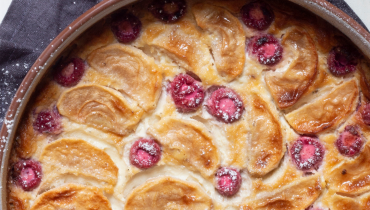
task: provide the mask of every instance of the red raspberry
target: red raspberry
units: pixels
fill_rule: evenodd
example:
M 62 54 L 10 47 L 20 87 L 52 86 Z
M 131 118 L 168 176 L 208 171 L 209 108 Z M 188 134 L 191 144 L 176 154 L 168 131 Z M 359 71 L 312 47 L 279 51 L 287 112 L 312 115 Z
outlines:
M 363 106 L 365 107 L 362 108 L 361 115 L 363 120 L 366 125 L 370 125 L 370 103 L 367 104 Z
M 15 181 L 18 185 L 22 187 L 23 190 L 27 191 L 31 191 L 39 186 L 40 183 L 42 178 L 42 169 L 41 164 L 37 161 L 29 159 L 30 160 L 21 160 L 16 163 L 13 167 L 13 174 L 12 174 Z
M 311 207 L 306 208 L 306 210 L 325 210 L 319 207 L 309 206 Z
M 149 168 L 153 166 L 160 160 L 161 154 L 161 150 L 159 144 L 155 141 L 151 139 L 146 139 L 142 138 L 142 139 L 137 140 L 132 146 L 130 150 L 130 160 L 131 164 L 141 169 L 145 169 Z
M 113 16 L 113 19 L 111 25 L 111 29 L 113 33 L 119 42 L 124 43 L 128 43 L 133 41 L 138 38 L 139 35 L 142 27 L 142 24 L 139 18 L 125 10 Z
M 208 112 L 219 120 L 224 122 L 227 123 L 231 123 L 240 119 L 242 115 L 244 110 L 244 106 L 243 102 L 238 94 L 233 90 L 228 88 L 220 87 L 212 93 L 210 97 L 207 102 L 207 107 Z
M 34 119 L 33 126 L 34 130 L 36 130 L 41 133 L 49 133 L 58 134 L 62 132 L 61 117 L 55 106 L 52 110 L 44 110 L 38 113 L 35 120 Z
M 252 2 L 248 4 L 247 4 L 242 7 L 241 12 L 242 19 L 246 26 L 257 30 L 264 30 L 268 28 L 271 24 L 275 18 L 274 13 L 270 6 L 263 2 Z
M 197 81 L 192 77 L 186 74 L 181 74 L 177 76 L 176 76 L 173 81 L 169 84 L 169 92 L 170 92 L 175 104 L 177 108 L 180 112 L 192 112 L 197 110 L 203 102 L 204 100 L 204 96 L 205 96 L 203 87 L 202 87 L 200 82 Z
M 342 76 L 355 71 L 358 61 L 359 54 L 356 50 L 349 47 L 339 46 L 340 47 L 335 47 L 330 51 L 327 62 L 329 70 L 333 75 L 338 76 Z
M 251 55 L 256 56 L 259 62 L 260 63 L 264 65 L 273 65 L 277 63 L 281 60 L 283 52 L 283 49 L 279 41 L 274 36 L 267 34 L 263 35 L 260 35 L 252 37 L 249 42 L 247 46 L 247 49 Z
M 178 21 L 181 17 L 185 15 L 187 8 L 186 2 L 183 0 L 155 0 L 150 4 L 148 9 L 153 15 L 155 17 L 166 23 L 173 23 Z
M 306 136 L 302 136 L 297 140 L 296 140 L 290 150 L 292 160 L 297 167 L 297 168 L 304 171 L 308 171 L 313 169 L 317 170 L 323 159 L 325 151 L 323 146 L 319 142 L 316 138 Z
M 73 58 L 69 60 L 71 61 L 62 64 L 57 67 L 54 76 L 54 80 L 61 85 L 65 87 L 70 87 L 75 85 L 79 82 L 83 75 L 85 70 L 85 62 L 80 58 Z
M 227 167 L 221 167 L 216 173 L 216 188 L 219 193 L 224 196 L 232 196 L 236 194 L 239 190 L 241 186 L 242 182 L 241 176 L 239 172 L 235 169 Z
M 336 145 L 339 152 L 343 155 L 348 157 L 352 157 L 359 154 L 360 151 L 364 142 L 362 139 L 358 130 L 355 126 L 351 125 L 347 125 L 344 130 L 340 135 L 336 142 Z

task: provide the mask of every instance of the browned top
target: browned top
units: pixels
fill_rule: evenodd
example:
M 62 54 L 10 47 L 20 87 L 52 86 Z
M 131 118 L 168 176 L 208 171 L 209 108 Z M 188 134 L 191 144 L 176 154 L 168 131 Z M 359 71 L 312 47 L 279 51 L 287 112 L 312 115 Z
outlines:
M 140 107 L 147 111 L 154 109 L 156 107 L 157 101 L 161 92 L 162 78 L 161 71 L 155 63 L 153 58 L 148 56 L 141 51 L 134 47 L 118 44 L 114 44 L 106 47 L 95 50 L 89 56 L 87 60 L 90 66 L 94 68 L 97 71 L 93 71 L 85 77 L 86 82 L 91 82 L 112 87 L 118 90 L 122 90 L 136 101 Z
M 63 93 L 58 101 L 57 106 L 60 114 L 67 117 L 73 121 L 80 123 L 89 125 L 102 130 L 122 135 L 126 135 L 134 129 L 141 118 L 143 111 L 138 107 L 133 104 L 129 104 L 125 98 L 120 94 L 111 89 L 98 85 L 82 85 L 70 89 Z
M 207 45 L 201 39 L 202 35 L 196 28 L 192 21 L 186 18 L 184 18 L 175 24 L 164 24 L 156 22 L 150 24 L 145 28 L 143 30 L 142 42 L 146 45 L 153 46 L 165 50 L 168 57 L 176 62 L 179 66 L 195 73 L 202 81 L 205 85 L 219 84 L 222 80 L 217 71 L 211 63 L 211 54 Z
M 249 113 L 251 121 L 251 129 L 250 131 L 251 135 L 250 139 L 248 143 L 248 162 L 247 166 L 248 170 L 252 175 L 259 176 L 264 176 L 278 166 L 279 163 L 283 155 L 283 138 L 279 121 L 277 119 L 271 112 L 266 102 L 257 95 L 253 95 L 249 105 L 251 109 Z
M 197 185 L 180 180 L 169 177 L 162 177 L 145 183 L 137 188 L 128 196 L 127 201 L 125 207 L 126 210 L 168 210 L 172 209 L 185 210 L 208 210 L 213 209 L 213 205 L 212 201 Z
M 336 87 L 330 92 L 322 97 L 313 102 L 302 107 L 286 115 L 286 118 L 288 122 L 297 132 L 305 134 L 315 134 L 328 129 L 334 127 L 340 123 L 342 119 L 346 118 L 355 108 L 359 93 L 356 80 L 351 80 Z
M 110 185 L 114 186 L 117 182 L 118 176 L 118 168 L 107 153 L 102 150 L 95 147 L 83 140 L 75 139 L 61 139 L 47 145 L 44 149 L 40 157 L 40 160 L 43 165 L 44 178 L 44 182 L 50 181 L 61 174 L 73 174 L 77 176 L 79 175 L 96 178 L 97 180 L 105 182 Z
M 284 53 L 285 59 L 291 60 L 286 70 L 280 71 L 268 71 L 265 78 L 267 86 L 268 86 L 277 105 L 282 109 L 289 107 L 295 104 L 297 101 L 307 89 L 316 76 L 318 59 L 316 49 L 312 39 L 309 34 L 302 29 L 297 27 L 294 27 L 285 34 L 282 40 L 282 45 L 284 49 Z
M 318 198 L 325 185 L 318 175 L 313 175 L 289 186 L 275 192 L 271 195 L 255 200 L 241 207 L 242 209 L 247 210 L 301 210 L 305 208 L 315 200 Z
M 220 159 L 218 150 L 206 128 L 200 123 L 194 120 L 183 120 L 172 117 L 165 117 L 155 125 L 148 129 L 149 134 L 156 138 L 163 146 L 163 157 L 164 161 L 172 162 L 189 167 L 193 170 L 200 172 L 207 177 L 213 175 L 216 169 L 218 168 Z
M 327 180 L 330 185 L 331 189 L 335 190 L 340 193 L 351 194 L 357 194 L 369 191 L 370 189 L 370 179 L 369 181 L 370 173 L 370 145 L 368 142 L 364 147 L 359 156 L 353 159 L 346 160 L 337 167 L 332 171 L 325 174 Z
M 369 210 L 370 208 L 370 194 L 368 193 L 359 196 L 353 197 L 355 196 L 346 196 L 342 195 L 339 193 L 335 193 L 335 191 L 331 190 L 330 190 L 324 195 L 323 199 L 324 203 L 329 206 L 331 210 L 344 210 L 342 209 L 351 210 L 359 210 L 357 209 L 365 210 Z
M 231 81 L 241 74 L 244 66 L 245 58 L 245 38 L 242 26 L 239 20 L 224 8 L 204 3 L 200 3 L 192 7 L 192 11 L 198 24 L 201 28 L 209 33 L 209 40 L 218 73 L 228 81 Z
M 33 205 L 29 210 L 54 210 L 67 209 L 90 210 L 111 210 L 111 206 L 108 200 L 98 188 L 72 184 L 68 184 L 59 188 L 54 189 L 46 192 L 40 195 L 35 201 Z

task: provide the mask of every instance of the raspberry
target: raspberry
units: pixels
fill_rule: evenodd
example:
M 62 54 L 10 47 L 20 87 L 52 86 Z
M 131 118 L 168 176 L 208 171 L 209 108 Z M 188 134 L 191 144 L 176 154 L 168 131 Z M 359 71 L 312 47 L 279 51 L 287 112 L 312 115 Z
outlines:
M 270 26 L 274 19 L 274 13 L 270 6 L 263 2 L 252 2 L 248 4 L 247 4 L 242 7 L 241 12 L 242 20 L 246 26 L 257 30 L 264 30 L 268 28 Z
M 317 207 L 311 206 L 307 208 L 305 209 L 307 210 L 322 210 L 324 209 Z
M 192 77 L 186 74 L 181 74 L 177 76 L 176 76 L 173 81 L 169 84 L 169 92 L 170 92 L 175 104 L 177 108 L 180 112 L 192 112 L 197 110 L 200 106 L 203 103 L 205 94 L 200 82 L 197 81 Z
M 148 9 L 153 15 L 155 17 L 166 23 L 172 23 L 176 22 L 186 13 L 187 7 L 186 2 L 183 0 L 155 0 L 150 4 Z
M 252 37 L 249 42 L 247 46 L 247 51 L 254 56 L 256 56 L 259 62 L 260 63 L 264 65 L 273 65 L 277 63 L 281 60 L 283 52 L 283 49 L 280 43 L 274 36 L 267 34 L 263 35 L 260 35 Z
M 38 113 L 35 120 L 34 119 L 33 126 L 34 130 L 36 130 L 41 133 L 49 133 L 58 134 L 62 132 L 61 117 L 55 106 L 52 110 L 44 110 Z
M 113 33 L 119 42 L 124 43 L 128 43 L 133 41 L 138 38 L 139 35 L 142 27 L 142 24 L 139 18 L 132 14 L 124 10 L 124 11 L 121 12 L 113 16 L 113 19 L 111 25 L 111 29 Z
M 239 95 L 233 90 L 228 88 L 220 87 L 212 93 L 210 97 L 207 102 L 207 107 L 208 112 L 219 120 L 224 122 L 227 123 L 231 123 L 240 119 L 243 113 L 244 109 L 244 105 Z
M 65 87 L 70 87 L 75 85 L 79 82 L 83 75 L 85 70 L 85 62 L 80 58 L 73 58 L 69 60 L 71 61 L 62 64 L 57 67 L 54 76 L 54 80 L 59 84 Z
M 221 167 L 216 173 L 216 188 L 219 193 L 224 196 L 232 196 L 236 194 L 239 190 L 241 186 L 242 181 L 240 173 L 235 169 L 227 167 Z
M 141 169 L 145 169 L 149 168 L 153 166 L 160 160 L 161 154 L 161 150 L 159 144 L 155 141 L 151 139 L 146 139 L 142 138 L 138 140 L 132 145 L 132 146 L 130 150 L 130 160 L 131 164 Z
M 329 70 L 333 75 L 338 76 L 342 76 L 355 71 L 358 62 L 358 58 L 359 54 L 356 50 L 349 47 L 339 46 L 340 47 L 335 47 L 330 51 L 327 62 Z
M 27 191 L 31 191 L 39 186 L 40 183 L 42 178 L 42 169 L 41 164 L 37 161 L 29 159 L 27 160 L 21 160 L 16 163 L 13 167 L 13 172 L 12 174 L 15 181 L 18 185 L 22 187 L 23 190 Z
M 355 126 L 351 125 L 347 125 L 344 130 L 340 135 L 336 142 L 336 145 L 339 152 L 343 155 L 348 157 L 352 157 L 359 154 L 360 151 L 364 142 L 362 139 L 358 130 Z
M 296 140 L 290 150 L 292 160 L 297 167 L 297 168 L 301 170 L 306 171 L 314 169 L 317 170 L 323 159 L 325 151 L 324 152 L 324 147 L 318 141 L 316 138 L 306 136 L 302 136 L 297 140 Z
M 365 105 L 364 104 L 364 108 L 363 106 L 361 113 L 361 116 L 363 120 L 366 125 L 370 125 L 370 103 Z

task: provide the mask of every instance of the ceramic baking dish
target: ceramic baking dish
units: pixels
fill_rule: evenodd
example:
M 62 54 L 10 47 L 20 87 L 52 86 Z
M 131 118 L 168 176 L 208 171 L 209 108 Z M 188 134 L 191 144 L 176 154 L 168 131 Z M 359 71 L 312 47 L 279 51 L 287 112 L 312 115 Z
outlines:
M 7 192 L 6 188 L 8 161 L 12 144 L 18 124 L 28 102 L 34 90 L 49 68 L 68 45 L 91 26 L 109 14 L 136 0 L 104 0 L 86 12 L 73 22 L 56 37 L 43 52 L 31 68 L 24 79 L 16 93 L 10 106 L 0 132 L 0 165 L 1 163 L 0 174 L 1 179 L 0 188 L 0 209 L 6 210 L 6 198 Z M 307 9 L 317 15 L 326 20 L 350 38 L 355 45 L 368 57 L 370 57 L 370 34 L 359 24 L 345 13 L 325 0 L 289 0 Z

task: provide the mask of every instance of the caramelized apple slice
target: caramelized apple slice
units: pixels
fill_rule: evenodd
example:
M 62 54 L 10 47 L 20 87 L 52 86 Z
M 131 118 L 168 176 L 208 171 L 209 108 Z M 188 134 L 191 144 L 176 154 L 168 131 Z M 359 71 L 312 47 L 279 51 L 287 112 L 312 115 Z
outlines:
M 286 52 L 283 59 L 289 59 L 290 62 L 286 70 L 282 71 L 278 70 L 274 71 L 268 71 L 265 76 L 265 80 L 278 107 L 282 109 L 287 108 L 295 104 L 298 100 L 305 92 L 312 82 L 316 75 L 317 69 L 318 57 L 314 43 L 310 35 L 300 28 L 292 28 L 284 35 L 281 43 L 285 52 Z
M 369 181 L 370 173 L 370 144 L 367 143 L 357 158 L 345 160 L 345 161 L 333 170 L 329 172 L 325 175 L 325 179 L 327 180 L 330 185 L 331 189 L 335 190 L 337 192 L 347 194 L 357 194 L 365 192 L 370 190 L 370 179 Z
M 110 78 L 110 85 L 119 90 L 123 90 L 128 95 L 138 102 L 139 106 L 147 111 L 155 108 L 161 91 L 161 86 L 162 80 L 161 71 L 155 63 L 153 59 L 146 55 L 141 51 L 133 47 L 120 44 L 115 44 L 95 50 L 91 53 L 87 60 L 89 65 L 99 72 Z M 95 78 L 98 82 L 99 82 L 99 78 Z
M 271 112 L 266 102 L 262 100 L 259 96 L 255 95 L 252 98 L 250 105 L 251 110 L 249 112 L 250 118 L 253 125 L 249 127 L 251 127 L 251 137 L 248 148 L 248 161 L 247 168 L 250 173 L 255 176 L 264 176 L 278 166 L 280 161 L 283 156 L 283 138 L 279 121 L 276 118 Z
M 80 123 L 89 125 L 98 129 L 114 133 L 120 135 L 126 135 L 132 131 L 140 120 L 143 113 L 141 109 L 133 105 L 129 105 L 122 95 L 109 88 L 97 85 L 84 85 L 70 89 L 62 94 L 57 104 L 58 109 L 61 115 L 67 117 L 71 120 Z
M 202 35 L 190 21 L 183 19 L 174 24 L 165 25 L 160 23 L 153 23 L 148 25 L 145 29 L 142 36 L 142 41 L 144 45 L 151 46 L 157 49 L 172 60 L 181 67 L 196 74 L 200 78 L 204 85 L 215 85 L 220 83 L 222 79 L 218 74 L 211 61 L 212 57 L 208 47 L 205 43 L 202 42 Z
M 212 35 L 211 43 L 211 47 L 213 54 L 218 73 L 223 77 L 226 77 L 227 81 L 231 81 L 241 74 L 245 63 L 245 38 L 242 26 L 239 20 L 230 13 L 230 12 L 223 8 L 204 3 L 194 5 L 192 10 L 198 25 Z
M 194 120 L 182 120 L 170 117 L 166 117 L 150 128 L 148 132 L 156 138 L 161 143 L 163 151 L 162 156 L 164 161 L 186 166 L 195 171 L 200 171 L 202 175 L 209 176 L 215 173 L 219 165 L 219 155 L 217 147 L 214 144 L 210 135 L 204 125 Z
M 335 88 L 330 92 L 312 103 L 305 105 L 298 109 L 286 115 L 286 118 L 288 122 L 297 132 L 305 134 L 315 134 L 328 129 L 334 127 L 340 123 L 342 119 L 346 118 L 355 108 L 359 93 L 357 84 L 355 80 L 350 80 Z
M 100 210 L 111 210 L 111 205 L 107 198 L 103 194 L 98 188 L 72 184 L 68 184 L 61 187 L 50 190 L 40 195 L 35 201 L 33 205 L 30 209 L 33 210 L 49 210 L 68 209 L 89 210 L 93 209 Z
M 175 209 L 188 209 L 197 210 L 212 209 L 213 206 L 211 198 L 200 189 L 197 185 L 173 178 L 169 177 L 162 177 L 147 182 L 133 190 L 129 196 L 128 196 L 126 204 L 124 209 L 127 210 L 152 210 Z
M 44 174 L 47 176 L 47 181 L 49 181 L 57 176 L 61 174 L 67 174 L 82 175 L 87 177 L 91 177 L 104 182 L 112 186 L 116 184 L 118 177 L 118 168 L 107 153 L 82 140 L 70 139 L 61 139 L 47 145 L 41 153 L 40 160 L 43 165 Z
M 306 178 L 302 178 L 301 181 L 295 183 L 285 187 L 281 188 L 277 191 L 260 196 L 255 200 L 245 205 L 240 209 L 247 210 L 251 209 L 256 210 L 268 210 L 272 209 L 281 210 L 302 210 L 308 207 L 318 198 L 321 193 L 322 189 L 324 188 L 325 184 L 321 179 L 319 175 L 313 175 Z
M 358 209 L 368 210 L 370 207 L 370 194 L 368 193 L 358 196 L 349 197 L 341 195 L 333 190 L 329 190 L 328 193 L 325 194 L 323 199 L 326 204 L 330 207 L 330 210 L 360 210 Z

